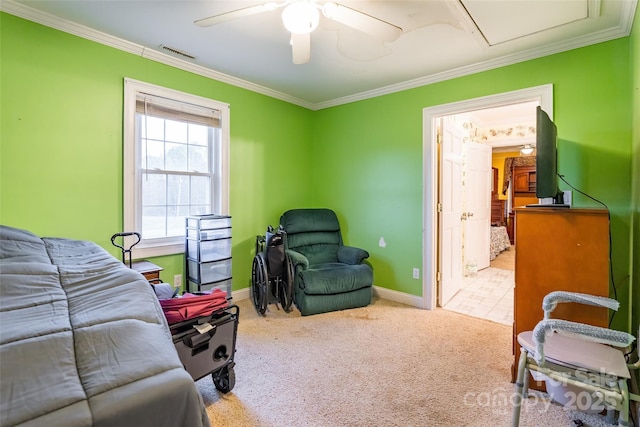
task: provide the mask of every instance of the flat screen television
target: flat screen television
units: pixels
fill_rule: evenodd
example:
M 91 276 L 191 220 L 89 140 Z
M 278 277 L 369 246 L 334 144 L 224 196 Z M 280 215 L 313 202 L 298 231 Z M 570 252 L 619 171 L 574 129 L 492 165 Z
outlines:
M 526 206 L 567 207 L 569 206 L 564 204 L 563 193 L 558 187 L 557 164 L 557 127 L 542 108 L 538 106 L 536 112 L 536 197 L 540 199 L 551 199 L 549 203 L 544 203 L 533 205 Z

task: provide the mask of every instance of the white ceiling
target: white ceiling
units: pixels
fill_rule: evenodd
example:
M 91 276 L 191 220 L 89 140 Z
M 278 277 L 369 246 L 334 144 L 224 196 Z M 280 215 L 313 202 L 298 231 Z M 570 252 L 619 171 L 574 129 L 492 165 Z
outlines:
M 120 0 L 4 0 L 0 7 L 4 11 L 78 35 L 313 109 L 318 109 L 418 86 L 625 36 L 630 33 L 637 0 L 493 0 L 363 1 L 341 0 L 337 2 L 403 28 L 403 34 L 394 42 L 384 43 L 350 28 L 322 17 L 319 28 L 311 34 L 311 61 L 298 66 L 292 63 L 288 32 L 284 28 L 280 17 L 282 9 L 244 17 L 205 28 L 194 25 L 195 20 L 262 3 L 258 1 Z M 163 50 L 162 45 L 193 55 L 195 59 L 186 59 Z

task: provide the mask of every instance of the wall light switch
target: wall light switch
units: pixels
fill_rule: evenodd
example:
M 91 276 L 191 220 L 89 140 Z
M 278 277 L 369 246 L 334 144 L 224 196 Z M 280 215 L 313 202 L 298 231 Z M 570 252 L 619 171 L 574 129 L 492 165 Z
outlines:
M 413 268 L 413 279 L 419 279 L 420 277 L 420 272 L 419 268 Z

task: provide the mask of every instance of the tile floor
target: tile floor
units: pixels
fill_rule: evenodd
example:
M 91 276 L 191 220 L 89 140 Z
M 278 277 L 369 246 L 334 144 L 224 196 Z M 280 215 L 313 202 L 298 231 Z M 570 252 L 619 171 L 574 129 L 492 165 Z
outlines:
M 462 288 L 444 307 L 445 309 L 511 326 L 513 322 L 514 271 L 489 267 L 478 272 L 475 277 L 465 277 Z

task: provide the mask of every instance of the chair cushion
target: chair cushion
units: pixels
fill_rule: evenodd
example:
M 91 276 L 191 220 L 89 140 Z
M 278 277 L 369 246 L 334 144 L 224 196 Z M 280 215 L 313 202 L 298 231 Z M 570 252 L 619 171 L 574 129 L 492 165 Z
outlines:
M 336 215 L 331 209 L 295 209 L 285 212 L 281 217 L 281 224 L 288 234 L 293 234 L 311 232 L 324 231 L 335 232 L 340 231 L 340 226 Z
M 306 256 L 311 264 L 317 264 L 333 262 L 338 262 L 337 247 L 342 245 L 339 222 L 335 213 L 328 209 L 294 209 L 284 213 L 281 218 L 281 224 L 287 233 L 287 247 L 301 253 Z
M 338 251 L 339 245 L 335 244 L 312 244 L 314 245 L 299 246 L 292 249 L 304 255 L 309 261 L 310 265 L 316 265 L 338 263 Z
M 333 262 L 329 263 L 310 265 L 310 268 L 300 273 L 300 280 L 298 284 L 305 294 L 310 295 L 317 295 L 338 294 L 372 286 L 373 278 L 372 268 L 366 264 L 352 265 Z
M 630 373 L 622 352 L 618 349 L 590 341 L 554 333 L 546 337 L 544 348 L 545 358 L 552 363 L 571 368 L 579 368 L 599 373 L 625 378 L 630 378 Z M 533 354 L 537 350 L 531 331 L 520 332 L 517 338 L 520 345 Z
M 308 295 L 298 288 L 295 293 L 296 297 L 296 305 L 302 316 L 305 316 L 322 313 L 366 306 L 370 304 L 372 296 L 372 287 L 365 287 L 354 291 L 337 294 L 323 295 Z

